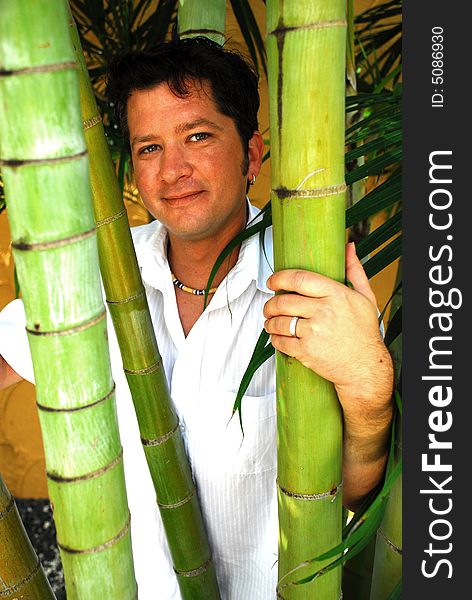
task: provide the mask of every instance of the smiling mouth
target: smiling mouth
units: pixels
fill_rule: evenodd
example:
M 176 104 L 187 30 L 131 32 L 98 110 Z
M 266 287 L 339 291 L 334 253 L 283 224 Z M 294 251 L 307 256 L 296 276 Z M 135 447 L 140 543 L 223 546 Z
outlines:
M 174 202 L 179 202 L 188 200 L 192 200 L 202 192 L 201 190 L 197 191 L 184 194 L 172 196 L 167 196 L 163 198 L 165 201 Z

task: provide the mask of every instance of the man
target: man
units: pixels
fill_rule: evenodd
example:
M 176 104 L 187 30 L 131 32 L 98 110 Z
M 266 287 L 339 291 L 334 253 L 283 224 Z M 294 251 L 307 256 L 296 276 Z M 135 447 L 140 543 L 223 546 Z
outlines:
M 203 38 L 159 45 L 152 53 L 127 55 L 110 68 L 109 97 L 115 106 L 125 138 L 129 141 L 136 182 L 145 205 L 157 220 L 132 232 L 161 354 L 196 483 L 223 598 L 227 600 L 267 600 L 273 597 L 276 583 L 277 533 L 274 360 L 268 362 L 256 373 L 243 401 L 244 440 L 237 419 L 230 419 L 235 394 L 262 326 L 269 332 L 274 346 L 334 383 L 344 411 L 343 499 L 346 506 L 355 507 L 366 493 L 382 479 L 391 417 L 392 364 L 379 332 L 374 294 L 351 245 L 346 250 L 346 273 L 354 290 L 309 271 L 287 270 L 272 275 L 256 235 L 239 246 L 218 270 L 208 306 L 203 312 L 203 297 L 196 292 L 205 288 L 211 270 L 222 249 L 259 212 L 247 203 L 245 193 L 260 171 L 264 145 L 257 127 L 257 78 L 240 57 Z M 141 600 L 174 600 L 179 596 L 140 446 L 137 428 L 131 417 L 131 402 L 122 396 L 127 391 L 119 366 L 114 372 L 130 508 L 136 571 Z M 7 385 L 19 379 L 15 371 L 26 373 L 29 368 L 10 343 L 4 342 L 0 349 L 6 360 L 1 365 Z M 20 308 L 10 306 L 3 312 L 13 332 L 20 319 L 11 314 Z M 266 248 L 270 256 L 271 234 L 266 232 Z M 294 293 L 273 296 L 279 289 Z M 293 332 L 293 316 L 299 317 Z M 115 344 L 111 339 L 112 363 Z

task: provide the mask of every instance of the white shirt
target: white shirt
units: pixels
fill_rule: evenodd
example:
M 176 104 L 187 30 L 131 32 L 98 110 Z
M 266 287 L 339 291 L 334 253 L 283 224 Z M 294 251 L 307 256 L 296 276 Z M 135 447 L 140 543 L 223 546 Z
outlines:
M 208 306 L 185 338 L 179 318 L 169 266 L 165 254 L 167 232 L 157 221 L 131 230 L 159 347 L 174 404 L 180 420 L 183 436 L 200 500 L 223 600 L 269 600 L 275 597 L 277 572 L 276 432 L 275 409 L 275 370 L 273 357 L 257 371 L 242 402 L 243 438 L 237 415 L 230 419 L 237 390 L 263 325 L 263 306 L 273 293 L 265 286 L 272 269 L 265 256 L 272 257 L 272 230 L 267 230 L 263 249 L 257 233 L 242 244 L 237 263 L 219 287 Z M 135 568 L 140 600 L 181 600 L 155 499 L 154 491 L 141 445 L 139 432 L 113 328 L 109 320 L 110 350 L 124 460 Z M 34 381 L 24 327 L 25 323 L 22 302 L 17 300 L 9 304 L 0 314 L 0 353 L 15 370 L 26 379 Z M 258 214 L 258 209 L 250 206 L 250 220 Z

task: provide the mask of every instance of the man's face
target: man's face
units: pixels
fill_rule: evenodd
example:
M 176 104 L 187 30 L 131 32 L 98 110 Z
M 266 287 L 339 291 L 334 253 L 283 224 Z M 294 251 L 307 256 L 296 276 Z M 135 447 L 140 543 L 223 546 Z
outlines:
M 167 84 L 163 83 L 149 90 L 134 91 L 128 101 L 128 122 L 132 157 L 137 186 L 146 207 L 153 216 L 167 227 L 172 237 L 190 240 L 214 239 L 215 235 L 233 236 L 245 225 L 245 193 L 248 176 L 259 173 L 260 159 L 255 157 L 254 145 L 260 142 L 250 141 L 248 174 L 243 173 L 244 154 L 241 140 L 233 120 L 219 112 L 213 100 L 209 86 L 205 84 L 190 87 L 191 94 L 184 98 L 179 98 L 172 93 Z

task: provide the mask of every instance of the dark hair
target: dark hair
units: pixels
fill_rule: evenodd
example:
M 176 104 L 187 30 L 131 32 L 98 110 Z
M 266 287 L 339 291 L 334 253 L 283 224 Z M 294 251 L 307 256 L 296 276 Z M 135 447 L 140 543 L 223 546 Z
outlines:
M 221 113 L 233 119 L 242 142 L 247 172 L 247 162 L 248 142 L 258 128 L 257 113 L 259 108 L 258 79 L 252 68 L 237 52 L 226 49 L 205 37 L 196 37 L 160 43 L 151 50 L 144 52 L 131 52 L 115 59 L 109 64 L 107 86 L 107 97 L 114 110 L 115 116 L 126 143 L 129 148 L 129 133 L 127 121 L 127 101 L 133 91 L 148 89 L 165 82 L 176 96 L 183 98 L 189 94 L 189 85 L 196 81 L 210 83 L 214 102 Z

